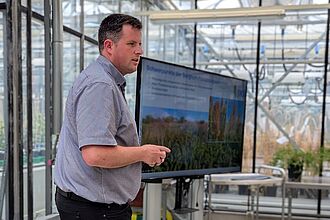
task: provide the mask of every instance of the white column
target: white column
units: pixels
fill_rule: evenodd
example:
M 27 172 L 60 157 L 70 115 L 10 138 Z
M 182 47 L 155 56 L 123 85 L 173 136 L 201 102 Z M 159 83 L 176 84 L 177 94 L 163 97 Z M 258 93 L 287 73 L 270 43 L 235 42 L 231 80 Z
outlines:
M 160 183 L 147 183 L 144 190 L 143 209 L 143 220 L 160 220 L 161 218 L 161 212 L 162 192 L 162 184 Z

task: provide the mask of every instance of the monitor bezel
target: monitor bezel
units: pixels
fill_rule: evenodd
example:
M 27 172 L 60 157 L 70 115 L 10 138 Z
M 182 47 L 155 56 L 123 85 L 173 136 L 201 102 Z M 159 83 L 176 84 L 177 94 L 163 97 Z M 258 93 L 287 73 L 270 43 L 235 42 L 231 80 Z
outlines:
M 137 69 L 136 86 L 136 93 L 135 114 L 135 118 L 138 134 L 140 131 L 140 112 L 141 102 L 140 104 L 141 96 L 141 92 L 142 84 L 141 86 L 142 78 L 142 65 L 144 61 L 158 62 L 164 64 L 174 66 L 192 71 L 196 71 L 207 74 L 215 75 L 223 77 L 241 81 L 245 83 L 245 91 L 244 98 L 245 110 L 243 116 L 243 128 L 242 135 L 243 139 L 242 144 L 242 152 L 241 158 L 243 155 L 244 137 L 244 133 L 246 110 L 246 105 L 247 85 L 248 81 L 244 79 L 237 78 L 216 73 L 197 69 L 172 63 L 145 57 L 140 57 L 140 61 Z M 189 170 L 185 170 L 154 172 L 142 172 L 142 180 L 146 182 L 153 181 L 157 181 L 161 179 L 176 178 L 186 177 L 187 178 L 199 178 L 205 175 L 226 173 L 241 172 L 242 170 L 242 160 L 239 167 L 226 167 L 210 168 Z

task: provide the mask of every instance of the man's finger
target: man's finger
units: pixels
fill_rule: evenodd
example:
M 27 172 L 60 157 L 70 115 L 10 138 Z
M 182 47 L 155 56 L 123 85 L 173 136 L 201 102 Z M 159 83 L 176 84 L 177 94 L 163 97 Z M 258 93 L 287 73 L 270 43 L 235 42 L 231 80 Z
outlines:
M 159 148 L 161 151 L 165 151 L 165 152 L 169 153 L 172 151 L 170 149 L 164 146 L 159 146 Z

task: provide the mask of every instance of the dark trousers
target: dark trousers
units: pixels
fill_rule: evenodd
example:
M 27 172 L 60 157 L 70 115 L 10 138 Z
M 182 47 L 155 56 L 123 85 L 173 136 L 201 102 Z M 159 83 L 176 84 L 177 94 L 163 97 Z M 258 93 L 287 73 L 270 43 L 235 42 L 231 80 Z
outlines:
M 132 211 L 129 204 L 122 205 L 114 204 L 106 204 L 91 202 L 82 201 L 78 201 L 72 198 L 67 197 L 61 194 L 57 190 L 55 197 L 56 204 L 61 220 L 75 220 L 79 219 L 86 220 L 131 220 Z

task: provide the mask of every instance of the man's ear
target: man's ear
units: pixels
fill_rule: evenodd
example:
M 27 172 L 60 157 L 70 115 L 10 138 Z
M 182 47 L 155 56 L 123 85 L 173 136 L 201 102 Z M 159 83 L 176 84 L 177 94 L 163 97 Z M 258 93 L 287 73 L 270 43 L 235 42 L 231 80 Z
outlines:
M 113 45 L 114 45 L 113 41 L 109 39 L 106 39 L 103 44 L 104 48 L 105 51 L 109 53 L 111 53 L 112 49 L 113 49 Z

